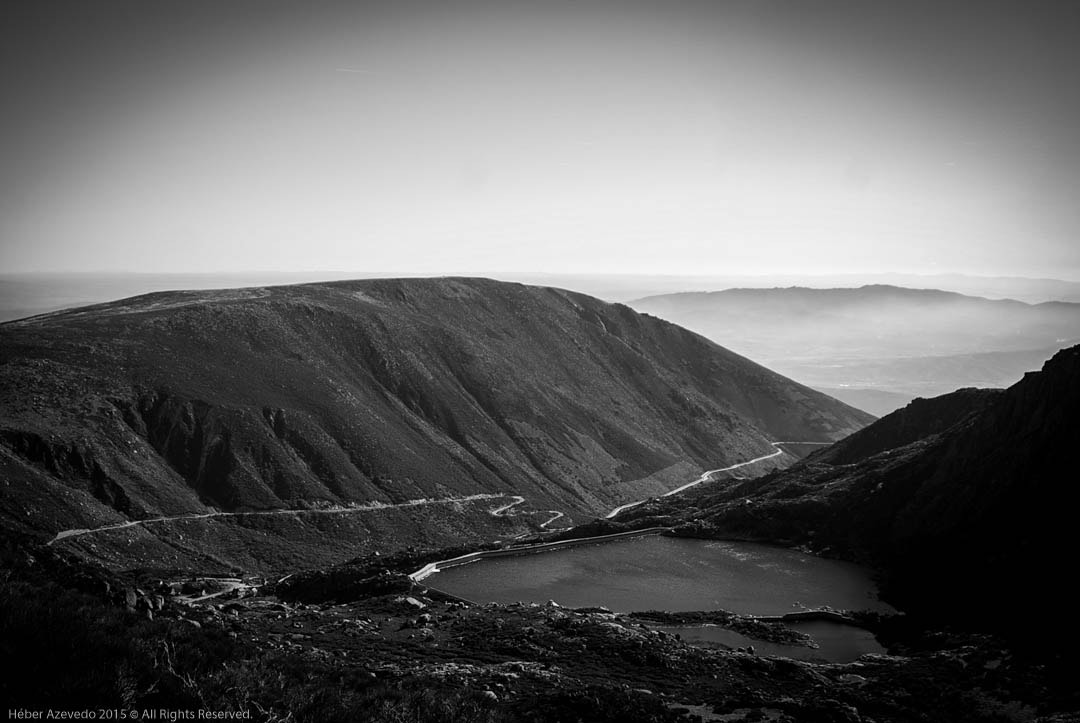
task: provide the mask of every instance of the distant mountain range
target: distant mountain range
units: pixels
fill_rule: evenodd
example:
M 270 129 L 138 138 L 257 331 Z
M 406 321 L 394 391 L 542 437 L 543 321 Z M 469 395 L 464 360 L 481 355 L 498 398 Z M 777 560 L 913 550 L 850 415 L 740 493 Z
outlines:
M 7 484 L 0 510 L 8 525 L 43 534 L 180 514 L 400 503 L 483 494 L 516 494 L 528 499 L 523 509 L 555 509 L 585 519 L 626 501 L 666 491 L 709 469 L 772 453 L 771 441 L 833 441 L 866 425 L 872 417 L 792 381 L 672 324 L 576 293 L 479 279 L 410 279 L 343 282 L 202 292 L 164 292 L 0 325 L 0 464 Z
M 916 396 L 932 396 L 966 386 L 1008 386 L 1055 351 L 1080 340 L 1080 304 L 1057 302 L 1030 304 L 1013 300 L 994 300 L 942 291 L 880 285 L 855 288 L 813 289 L 800 287 L 765 289 L 734 289 L 705 293 L 687 293 L 648 297 L 631 302 L 632 307 L 689 328 L 798 380 L 856 403 L 865 402 L 869 412 L 888 412 Z
M 933 399 L 917 401 L 783 471 L 739 483 L 719 483 L 691 491 L 677 501 L 669 498 L 632 511 L 628 515 L 668 514 L 685 522 L 687 531 L 707 536 L 745 538 L 809 546 L 818 551 L 874 565 L 883 572 L 885 595 L 905 610 L 995 629 L 1033 632 L 1059 626 L 1073 604 L 1060 581 L 1074 565 L 1074 518 L 1078 500 L 1074 456 L 1080 440 L 1080 346 L 1064 350 L 1008 390 L 962 390 Z
M 799 287 L 822 289 L 882 284 L 921 289 L 938 289 L 991 298 L 1010 298 L 1032 303 L 1051 301 L 1080 302 L 1080 282 L 1055 279 L 975 276 L 959 274 L 919 275 L 915 274 L 749 275 L 697 275 L 488 272 L 481 275 L 499 280 L 567 289 L 613 302 L 626 302 L 647 296 L 698 291 L 709 289 Z M 66 272 L 0 273 L 0 322 L 152 292 L 183 289 L 216 289 L 354 279 L 411 277 L 417 274 L 386 272 L 325 270 L 321 271 L 261 271 L 204 273 L 102 272 Z M 448 276 L 474 276 L 478 274 L 459 271 Z

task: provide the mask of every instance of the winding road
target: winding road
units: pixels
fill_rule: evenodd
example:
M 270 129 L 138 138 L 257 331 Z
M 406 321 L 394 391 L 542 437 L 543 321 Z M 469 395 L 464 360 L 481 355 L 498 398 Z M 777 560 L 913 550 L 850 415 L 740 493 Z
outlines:
M 505 505 L 491 510 L 490 514 L 497 517 L 506 515 L 510 509 L 525 502 L 527 499 L 521 496 L 514 495 L 510 497 L 512 501 Z
M 563 512 L 555 510 L 525 512 L 511 511 L 515 506 L 525 503 L 527 498 L 517 495 L 483 493 L 468 496 L 433 499 L 422 498 L 394 504 L 374 503 L 352 507 L 341 507 L 321 509 L 286 509 L 239 512 L 228 512 L 218 511 L 134 520 L 92 528 L 78 528 L 61 531 L 46 544 L 50 546 L 62 540 L 115 530 L 158 523 L 228 517 L 315 514 L 348 514 L 369 512 L 379 510 L 495 499 L 510 498 L 510 502 L 489 511 L 494 516 L 506 516 L 518 514 L 535 514 L 545 511 L 552 516 L 538 526 L 542 529 L 547 529 L 549 525 L 565 516 Z M 784 453 L 780 446 L 784 444 L 814 444 L 827 445 L 832 443 L 798 442 L 770 442 L 777 449 L 773 453 L 722 468 L 707 471 L 695 480 L 663 494 L 663 497 L 672 496 L 711 479 L 712 475 L 733 470 L 776 457 Z M 643 504 L 650 498 L 618 506 L 606 515 L 604 519 L 610 519 L 627 509 Z
M 523 512 L 516 511 L 510 512 L 511 508 L 523 503 L 527 500 L 523 496 L 511 496 L 512 501 L 507 504 L 490 511 L 493 516 L 509 516 L 519 514 L 523 514 L 530 515 L 545 512 L 552 516 L 544 522 L 539 524 L 539 528 L 545 529 L 553 522 L 565 516 L 564 512 L 554 510 Z M 523 537 L 531 533 L 526 532 L 517 537 Z
M 109 531 L 157 523 L 227 517 L 316 514 L 347 514 L 368 512 L 387 509 L 414 507 L 423 505 L 457 503 L 511 497 L 514 501 L 491 512 L 497 515 L 517 504 L 524 502 L 524 498 L 505 494 L 489 494 L 485 493 L 459 497 L 433 499 L 429 498 L 421 498 L 395 504 L 373 503 L 352 507 L 344 507 L 321 509 L 289 509 L 237 512 L 226 512 L 192 513 L 181 515 L 135 520 L 88 529 L 81 528 L 65 530 L 58 533 L 47 545 L 52 545 L 61 540 Z
M 779 442 L 769 442 L 777 449 L 772 453 L 755 458 L 750 460 L 725 467 L 704 472 L 698 479 L 665 493 L 660 497 L 667 497 L 677 494 L 702 483 L 710 480 L 712 475 L 733 470 L 779 456 L 785 452 L 780 446 L 786 444 L 801 444 L 828 445 L 832 442 Z M 606 515 L 604 519 L 611 519 L 623 511 L 643 504 L 653 498 L 648 498 L 619 506 Z

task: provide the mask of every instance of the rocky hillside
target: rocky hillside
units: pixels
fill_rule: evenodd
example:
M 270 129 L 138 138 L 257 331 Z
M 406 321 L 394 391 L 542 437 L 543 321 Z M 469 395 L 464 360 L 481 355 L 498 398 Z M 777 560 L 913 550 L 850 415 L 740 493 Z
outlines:
M 835 465 L 853 464 L 881 452 L 905 446 L 948 430 L 965 417 L 983 409 L 999 396 L 1003 390 L 966 388 L 951 393 L 929 399 L 919 398 L 865 428 L 814 454 L 811 463 Z
M 1074 563 L 1075 538 L 1071 529 L 1078 499 L 1073 453 L 1080 443 L 1080 346 L 1062 351 L 1010 389 L 997 393 L 966 390 L 936 400 L 918 400 L 830 449 L 811 456 L 787 470 L 725 488 L 705 488 L 683 498 L 679 510 L 669 501 L 632 511 L 634 516 L 666 514 L 689 522 L 686 529 L 710 536 L 753 538 L 808 545 L 822 551 L 875 564 L 883 571 L 886 592 L 892 601 L 906 609 L 988 624 L 1053 625 L 1071 610 L 1059 580 Z
M 358 561 L 297 586 L 261 585 L 255 580 L 189 578 L 169 582 L 139 573 L 115 575 L 46 549 L 10 545 L 0 531 L 0 567 L 6 575 L 0 590 L 0 636 L 5 654 L 19 663 L 0 676 L 0 695 L 12 705 L 33 710 L 82 709 L 169 710 L 192 721 L 209 709 L 256 721 L 288 720 L 317 723 L 408 722 L 535 723 L 586 721 L 597 723 L 686 723 L 721 720 L 826 723 L 985 723 L 989 721 L 1074 721 L 1079 707 L 1073 660 L 1021 656 L 984 636 L 928 635 L 905 629 L 904 621 L 880 621 L 878 635 L 894 655 L 866 655 L 851 663 L 816 663 L 754 653 L 779 636 L 790 647 L 806 636 L 784 626 L 720 612 L 674 615 L 655 611 L 621 614 L 598 608 L 572 610 L 553 604 L 471 605 L 410 582 L 387 558 Z M 739 633 L 738 642 L 694 645 L 668 627 L 675 620 L 703 618 Z M 334 582 L 332 600 L 314 581 Z
M 513 492 L 527 498 L 519 510 L 552 508 L 585 519 L 625 501 L 670 489 L 705 468 L 727 465 L 772 452 L 770 441 L 827 441 L 841 438 L 870 422 L 870 416 L 808 389 L 672 324 L 572 292 L 476 279 L 412 279 L 342 282 L 222 291 L 164 292 L 0 325 L 0 466 L 7 484 L 0 512 L 13 527 L 44 533 L 177 514 L 342 506 Z

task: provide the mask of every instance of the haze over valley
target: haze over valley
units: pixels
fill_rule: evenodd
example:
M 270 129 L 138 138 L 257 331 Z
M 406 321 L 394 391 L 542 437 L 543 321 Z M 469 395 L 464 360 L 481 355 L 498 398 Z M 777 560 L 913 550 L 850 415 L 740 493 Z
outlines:
M 1009 299 L 989 299 L 936 290 L 877 285 L 854 288 L 814 289 L 797 287 L 766 289 L 733 289 L 709 293 L 687 293 L 648 297 L 629 302 L 634 308 L 673 321 L 715 340 L 725 339 L 734 349 L 789 376 L 880 416 L 894 410 L 916 397 L 934 397 L 964 387 L 1003 387 L 1011 385 L 1059 349 L 1080 342 L 1080 304 L 1055 301 L 1031 304 Z

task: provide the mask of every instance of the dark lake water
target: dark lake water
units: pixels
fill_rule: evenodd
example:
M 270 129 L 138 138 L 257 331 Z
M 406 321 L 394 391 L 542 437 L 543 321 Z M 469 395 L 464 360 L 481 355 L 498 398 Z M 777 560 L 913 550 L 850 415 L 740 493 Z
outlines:
M 472 600 L 502 602 L 554 600 L 563 605 L 573 607 L 602 605 L 619 612 L 654 609 L 675 611 L 723 609 L 742 614 L 772 615 L 825 606 L 844 609 L 892 610 L 876 598 L 876 588 L 868 572 L 857 565 L 808 555 L 794 550 L 758 544 L 649 536 L 519 556 L 489 559 L 442 571 L 427 580 L 428 584 Z
M 426 580 L 429 585 L 477 602 L 555 601 L 567 607 L 604 606 L 618 612 L 657 610 L 682 611 L 722 609 L 742 614 L 773 615 L 826 606 L 842 609 L 867 609 L 888 612 L 893 609 L 876 598 L 877 591 L 868 571 L 856 565 L 762 544 L 649 536 L 519 556 L 488 559 L 439 572 Z M 822 648 L 798 657 L 821 657 L 833 660 L 852 659 L 865 652 L 883 652 L 868 632 L 836 623 L 798 623 Z M 804 651 L 780 646 L 788 653 L 763 649 L 760 642 L 748 640 L 720 628 L 703 627 L 677 630 L 687 640 L 710 641 L 735 646 L 753 644 L 760 653 L 793 655 Z

